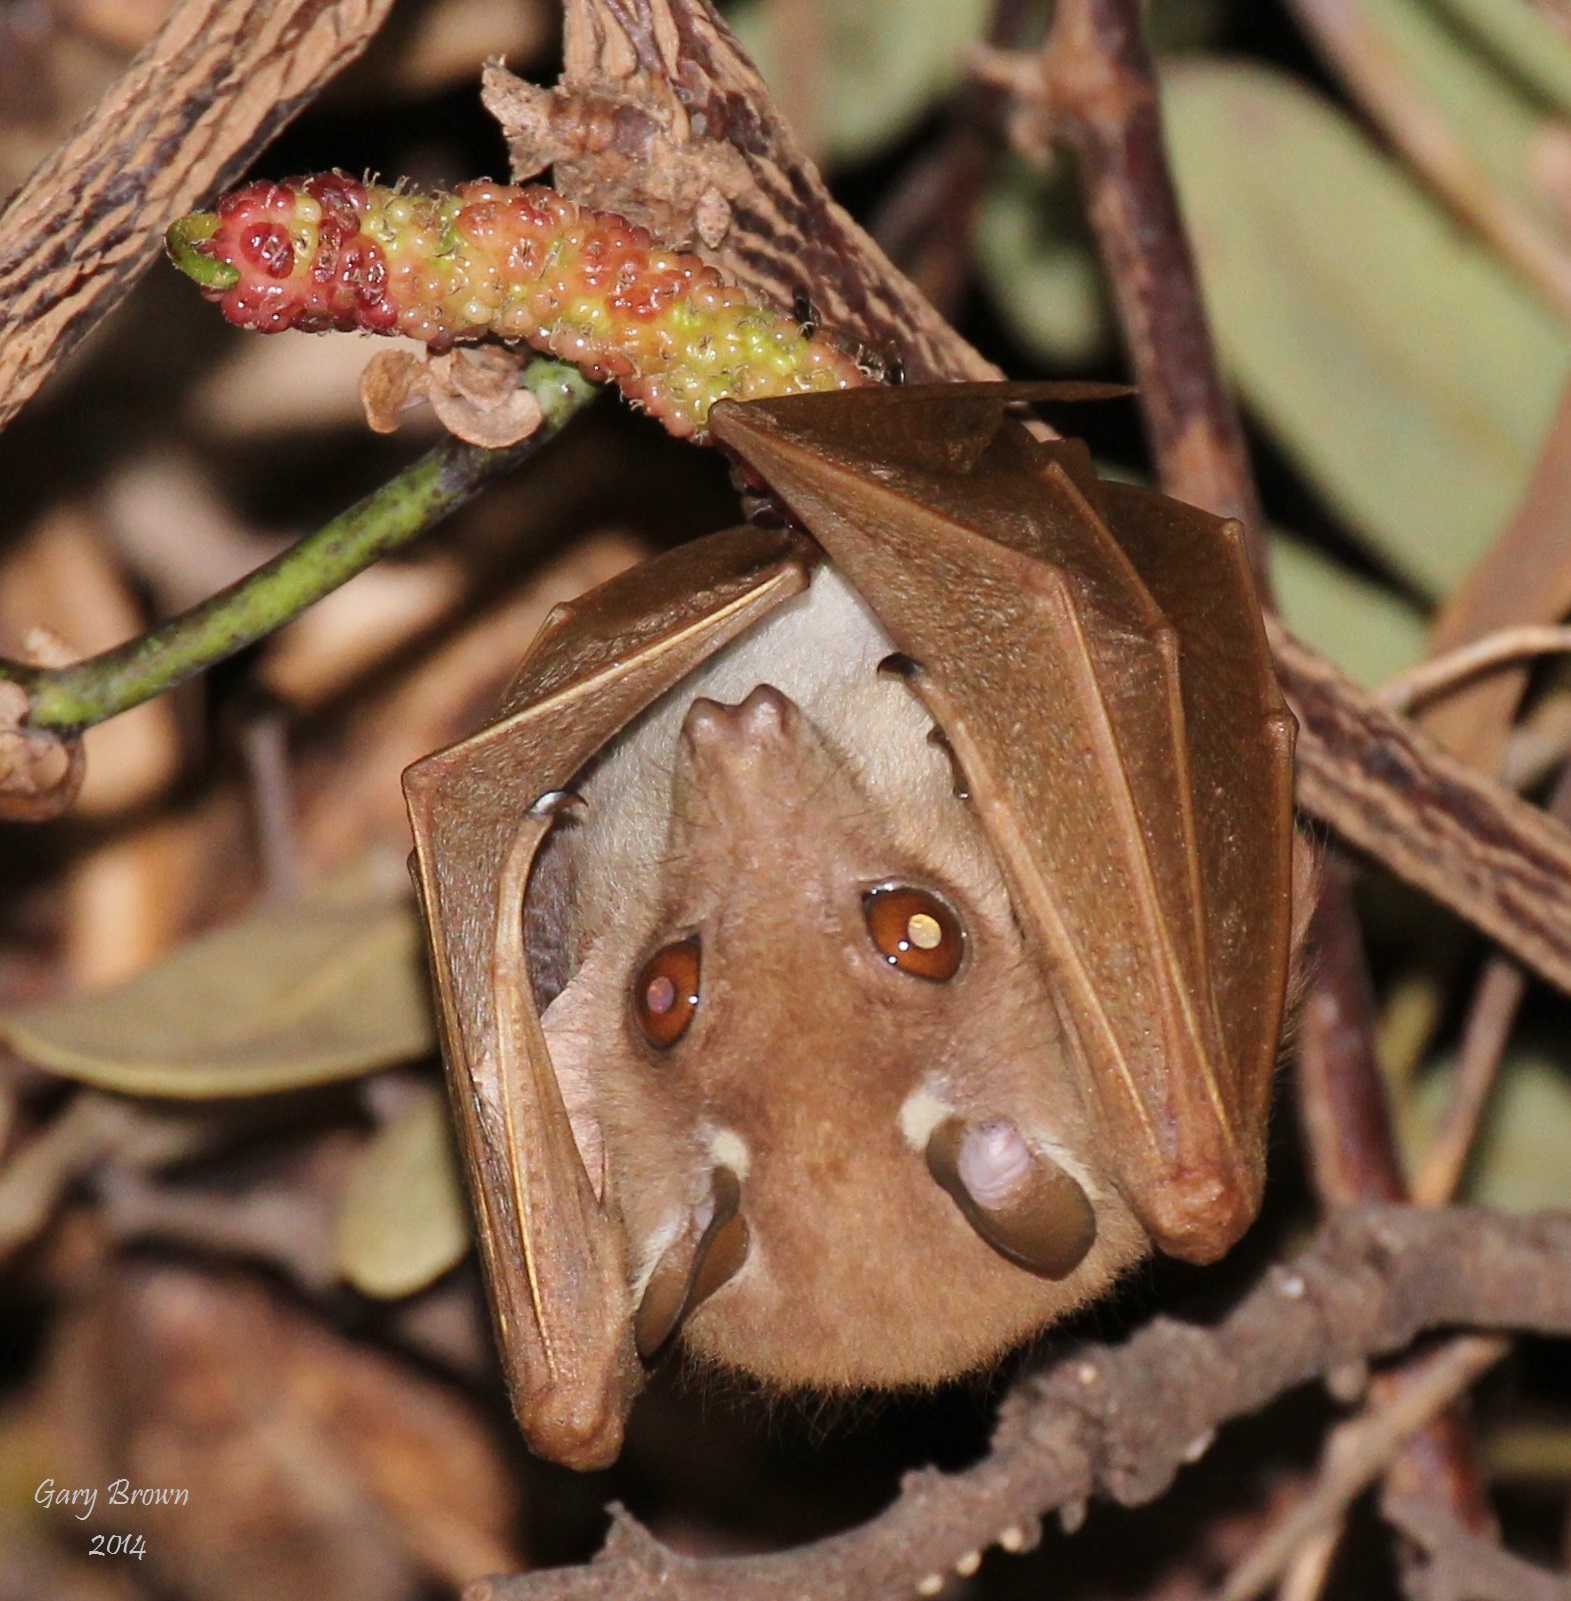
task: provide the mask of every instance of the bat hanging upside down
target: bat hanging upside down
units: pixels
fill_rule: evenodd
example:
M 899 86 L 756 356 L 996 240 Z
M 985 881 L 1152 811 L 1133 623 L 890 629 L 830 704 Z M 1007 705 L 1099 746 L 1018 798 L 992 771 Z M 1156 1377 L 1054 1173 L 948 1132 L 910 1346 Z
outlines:
M 646 1366 L 679 1338 L 698 1356 L 788 1387 L 927 1385 L 979 1367 L 1095 1295 L 1152 1246 L 1191 1261 L 1214 1260 L 1254 1217 L 1289 952 L 1292 722 L 1279 697 L 1236 528 L 1160 496 L 1097 479 L 1081 445 L 1034 440 L 1008 408 L 1043 385 L 878 389 L 715 408 L 712 433 L 766 485 L 800 529 L 738 528 L 677 549 L 553 614 L 495 723 L 406 775 L 450 1072 L 500 1339 L 520 1422 L 536 1450 L 580 1467 L 610 1460 Z

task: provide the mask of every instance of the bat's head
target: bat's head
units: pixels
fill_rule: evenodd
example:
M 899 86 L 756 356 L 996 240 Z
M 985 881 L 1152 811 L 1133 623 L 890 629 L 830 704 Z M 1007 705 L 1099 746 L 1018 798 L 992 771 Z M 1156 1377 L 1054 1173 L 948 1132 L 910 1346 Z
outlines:
M 646 894 L 632 894 L 545 1015 L 547 1036 L 589 1172 L 604 1172 L 628 1233 L 638 1347 L 650 1357 L 683 1325 L 690 1350 L 782 1384 L 840 1387 L 927 1384 L 979 1366 L 1099 1291 L 1148 1245 L 1142 1229 L 1099 1169 L 1096 1128 L 1075 1046 L 1056 1012 L 1046 974 L 1025 950 L 1002 881 L 920 713 L 885 716 L 897 739 L 876 772 L 853 760 L 787 694 L 765 682 L 731 704 L 704 697 L 688 700 L 666 761 L 670 824 Z M 912 791 L 909 811 L 896 804 L 904 773 Z M 886 683 L 877 688 L 895 706 L 906 690 Z

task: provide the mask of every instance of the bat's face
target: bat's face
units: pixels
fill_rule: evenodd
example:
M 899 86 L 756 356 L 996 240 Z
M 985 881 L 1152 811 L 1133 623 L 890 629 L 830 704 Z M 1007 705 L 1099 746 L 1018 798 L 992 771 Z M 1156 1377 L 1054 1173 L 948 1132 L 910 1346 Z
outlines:
M 547 1038 L 591 1172 L 604 1168 L 627 1231 L 638 1344 L 647 1358 L 684 1324 L 691 1350 L 781 1383 L 841 1387 L 933 1382 L 981 1364 L 1097 1292 L 1147 1244 L 1142 1230 L 1099 1172 L 1097 1138 L 1075 1041 L 1066 1034 L 1041 967 L 1025 950 L 1000 876 L 908 691 L 876 676 L 870 652 L 854 648 L 840 707 L 857 691 L 896 708 L 894 739 L 855 759 L 782 690 L 762 682 L 733 705 L 699 696 L 650 733 L 671 743 L 666 761 L 650 764 L 666 786 L 670 816 L 663 845 L 546 1017 Z

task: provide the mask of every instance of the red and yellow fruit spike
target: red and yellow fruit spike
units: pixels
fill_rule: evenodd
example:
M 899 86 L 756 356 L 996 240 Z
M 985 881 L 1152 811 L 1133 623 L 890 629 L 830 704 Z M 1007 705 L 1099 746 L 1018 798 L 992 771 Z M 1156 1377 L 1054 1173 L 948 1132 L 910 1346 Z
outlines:
M 610 214 L 587 211 L 544 187 L 471 182 L 451 194 L 420 195 L 329 174 L 297 180 L 253 183 L 224 197 L 214 213 L 195 213 L 172 224 L 165 239 L 170 256 L 238 326 L 257 331 L 352 329 L 409 335 L 439 349 L 484 337 L 519 340 L 579 367 L 592 380 L 612 380 L 680 437 L 700 431 L 714 402 L 856 387 L 870 381 L 853 354 L 833 337 L 806 331 L 791 318 L 757 305 L 698 256 L 659 249 L 646 231 Z

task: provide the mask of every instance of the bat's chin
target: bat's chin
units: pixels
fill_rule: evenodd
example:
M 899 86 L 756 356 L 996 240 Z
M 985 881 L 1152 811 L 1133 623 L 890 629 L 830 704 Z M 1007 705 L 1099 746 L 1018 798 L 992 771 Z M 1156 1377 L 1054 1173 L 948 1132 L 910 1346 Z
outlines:
M 781 1389 L 825 1391 L 926 1388 L 987 1368 L 1011 1350 L 1099 1295 L 1150 1249 L 1146 1235 L 1121 1203 L 1098 1204 L 1098 1241 L 1074 1270 L 1057 1281 L 1028 1272 L 989 1247 L 958 1216 L 923 1217 L 927 1226 L 913 1229 L 911 1214 L 897 1204 L 884 1213 L 887 1224 L 856 1240 L 820 1240 L 816 1251 L 771 1252 L 767 1229 L 755 1234 L 754 1249 L 742 1271 L 693 1313 L 684 1332 L 684 1346 L 699 1362 L 736 1369 Z M 789 1276 L 777 1272 L 779 1256 L 790 1255 Z

